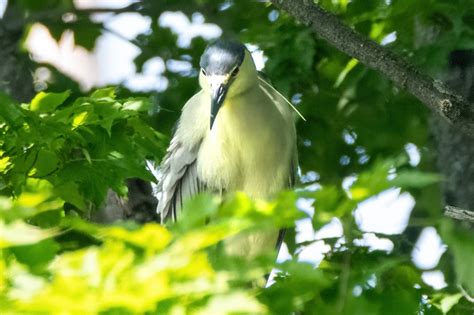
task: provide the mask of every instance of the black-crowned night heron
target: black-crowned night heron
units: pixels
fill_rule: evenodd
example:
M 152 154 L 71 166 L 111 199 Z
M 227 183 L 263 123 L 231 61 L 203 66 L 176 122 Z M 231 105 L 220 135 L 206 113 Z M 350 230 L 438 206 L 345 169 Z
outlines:
M 161 216 L 162 222 L 179 219 L 180 211 L 185 200 L 202 191 L 208 191 L 217 193 L 243 191 L 253 198 L 266 199 L 273 197 L 281 190 L 294 185 L 297 166 L 296 135 L 293 112 L 294 107 L 259 74 L 249 51 L 240 42 L 217 40 L 206 48 L 200 60 L 201 71 L 199 77 L 201 89 L 185 104 L 176 130 L 161 166 L 162 177 L 158 186 L 159 202 L 157 210 Z M 260 233 L 254 233 L 233 240 L 231 245 L 225 247 L 228 253 L 238 255 L 252 255 L 279 245 L 282 235 L 275 231 L 267 231 Z

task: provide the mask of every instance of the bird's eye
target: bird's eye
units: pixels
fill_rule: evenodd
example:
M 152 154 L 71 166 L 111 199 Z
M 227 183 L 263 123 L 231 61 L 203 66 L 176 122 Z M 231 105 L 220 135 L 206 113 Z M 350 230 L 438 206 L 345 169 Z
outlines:
M 233 77 L 237 75 L 239 71 L 239 67 L 237 67 L 232 71 L 231 76 L 233 76 Z
M 201 71 L 204 76 L 208 75 L 207 74 L 206 71 L 202 68 L 201 67 Z

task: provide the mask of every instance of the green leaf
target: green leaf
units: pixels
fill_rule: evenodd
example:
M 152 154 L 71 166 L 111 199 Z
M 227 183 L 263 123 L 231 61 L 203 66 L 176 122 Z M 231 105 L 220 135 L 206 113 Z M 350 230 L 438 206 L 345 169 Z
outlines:
M 315 199 L 316 199 L 314 203 L 315 207 L 315 212 L 312 220 L 314 229 L 318 229 L 330 221 L 335 217 L 342 217 L 352 212 L 356 206 L 358 204 L 347 197 L 342 190 L 336 187 L 332 186 L 323 186 L 322 188 L 314 193 Z
M 62 213 L 63 213 L 62 209 L 60 210 L 52 210 L 41 212 L 37 214 L 30 219 L 30 222 L 35 225 L 39 226 L 42 228 L 51 228 L 59 226 L 60 223 L 62 218 Z
M 50 113 L 54 111 L 59 105 L 63 104 L 66 99 L 70 96 L 71 92 L 70 91 L 66 91 L 61 93 L 50 93 L 40 92 L 35 96 L 31 102 L 30 106 L 30 110 L 33 111 L 43 113 Z
M 19 107 L 9 96 L 3 93 L 0 93 L 0 119 L 1 119 L 5 120 L 8 124 L 13 126 L 17 125 L 17 123 L 23 115 L 20 108 Z
M 152 105 L 149 99 L 150 98 L 135 98 L 128 101 L 123 104 L 123 109 L 125 110 L 129 110 L 141 112 L 149 111 L 151 109 L 151 105 Z
M 445 294 L 441 295 L 440 300 L 435 303 L 440 309 L 443 313 L 444 314 L 448 314 L 449 311 L 457 304 L 458 304 L 459 300 L 462 299 L 463 295 L 462 293 L 458 293 L 454 294 Z
M 389 171 L 392 166 L 392 161 L 388 160 L 389 161 L 378 161 L 369 169 L 365 171 L 360 173 L 356 181 L 350 188 L 350 195 L 352 199 L 359 202 L 363 200 L 379 193 L 391 186 L 387 178 Z
M 160 133 L 155 130 L 148 125 L 144 124 L 143 121 L 135 117 L 128 120 L 128 124 L 133 128 L 136 134 L 135 142 L 144 148 L 145 148 L 151 153 L 156 154 L 160 152 L 164 151 L 165 137 Z
M 33 270 L 39 271 L 41 269 L 49 262 L 55 257 L 60 248 L 56 242 L 51 239 L 47 239 L 34 244 L 14 247 L 11 249 L 18 261 L 27 265 Z
M 90 51 L 94 48 L 97 39 L 101 34 L 101 29 L 100 25 L 92 23 L 91 23 L 89 19 L 83 21 L 79 21 L 74 24 L 72 28 L 74 35 L 75 43 L 85 48 Z
M 445 241 L 450 249 L 454 259 L 455 272 L 456 274 L 458 283 L 463 286 L 470 295 L 474 295 L 474 239 L 474 235 L 471 230 L 456 224 L 449 219 L 444 219 L 440 231 L 444 241 Z
M 179 226 L 185 230 L 189 230 L 194 227 L 204 226 L 206 221 L 208 221 L 211 216 L 215 216 L 217 212 L 218 207 L 219 203 L 219 198 L 208 193 L 202 193 L 186 201 L 182 213 L 182 219 L 179 220 Z
M 97 117 L 97 119 L 94 123 L 104 128 L 107 132 L 110 137 L 111 133 L 111 129 L 114 123 L 119 119 L 126 117 L 120 110 L 120 104 L 114 101 L 112 102 L 102 102 L 95 104 L 94 109 L 94 113 Z M 107 98 L 103 98 L 102 101 Z
M 70 0 L 45 0 L 41 1 L 31 0 L 18 0 L 20 6 L 27 10 L 38 11 L 46 10 L 48 9 L 52 9 L 55 7 L 64 6 L 67 8 L 72 8 L 73 6 L 72 1 Z
M 40 149 L 38 153 L 35 164 L 30 172 L 30 176 L 37 177 L 43 177 L 51 174 L 58 168 L 59 160 L 56 154 L 50 151 L 44 149 Z
M 395 186 L 406 188 L 420 188 L 441 182 L 442 178 L 439 174 L 433 173 L 429 173 L 416 170 L 410 170 L 408 171 L 400 171 L 395 178 L 390 182 Z
M 267 310 L 266 307 L 257 301 L 254 296 L 246 292 L 233 291 L 232 293 L 224 295 L 216 295 L 210 298 L 210 299 L 206 306 L 196 311 L 196 315 L 221 314 L 267 314 Z
M 79 189 L 79 187 L 77 183 L 70 181 L 64 181 L 66 182 L 61 182 L 54 187 L 55 192 L 65 201 L 70 203 L 76 207 L 81 210 L 86 210 L 86 204 L 83 196 Z
M 353 68 L 358 65 L 358 60 L 357 60 L 353 58 L 349 60 L 344 69 L 340 73 L 335 83 L 334 82 L 334 87 L 337 88 L 341 85 L 346 77 Z
M 114 87 L 109 87 L 100 89 L 94 91 L 90 97 L 93 99 L 114 99 L 116 96 L 116 88 Z
M 143 248 L 149 250 L 161 250 L 167 246 L 171 240 L 171 233 L 162 226 L 155 224 L 146 224 L 141 228 L 134 231 L 129 231 L 121 227 L 112 227 L 103 229 L 101 234 L 107 237 L 125 241 L 129 243 Z

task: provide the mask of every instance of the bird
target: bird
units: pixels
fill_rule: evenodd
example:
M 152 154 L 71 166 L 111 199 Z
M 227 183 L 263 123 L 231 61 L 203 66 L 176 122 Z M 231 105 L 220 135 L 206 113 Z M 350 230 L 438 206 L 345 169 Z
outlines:
M 158 184 L 158 203 L 157 210 L 163 223 L 178 221 L 184 202 L 200 192 L 209 192 L 221 195 L 240 191 L 246 193 L 250 198 L 267 200 L 276 196 L 280 191 L 294 186 L 297 173 L 298 159 L 296 144 L 295 111 L 300 114 L 289 101 L 271 85 L 257 69 L 251 53 L 241 42 L 227 39 L 219 39 L 207 45 L 200 59 L 199 85 L 201 89 L 186 102 L 164 158 L 160 166 L 161 178 Z M 235 237 L 226 248 L 228 255 L 247 256 L 252 257 L 272 247 L 278 251 L 285 232 L 276 230 Z

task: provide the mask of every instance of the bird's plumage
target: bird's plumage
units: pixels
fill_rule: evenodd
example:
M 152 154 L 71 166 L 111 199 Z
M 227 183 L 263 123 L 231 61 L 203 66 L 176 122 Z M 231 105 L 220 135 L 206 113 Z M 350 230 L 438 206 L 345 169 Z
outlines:
M 222 75 L 223 74 L 229 73 L 237 66 L 241 65 L 245 56 L 245 48 L 241 43 L 219 40 L 206 48 L 201 57 L 200 62 L 200 66 L 206 73 Z
M 167 154 L 161 164 L 161 179 L 158 186 L 159 200 L 157 212 L 160 214 L 162 224 L 170 220 L 176 221 L 178 213 L 182 207 L 184 201 L 203 190 L 204 186 L 203 182 L 199 178 L 197 172 L 197 163 L 196 159 L 199 148 L 199 143 L 193 146 L 189 146 L 186 142 L 183 142 L 176 138 L 173 138 L 167 152 Z
M 162 177 L 158 187 L 159 195 L 159 203 L 157 211 L 161 214 L 162 222 L 179 219 L 179 213 L 185 200 L 204 190 L 218 193 L 227 192 L 242 191 L 254 198 L 268 199 L 272 197 L 281 190 L 294 185 L 297 166 L 296 137 L 293 112 L 286 99 L 258 74 L 249 52 L 245 48 L 243 61 L 239 64 L 238 58 L 238 49 L 232 46 L 231 50 L 224 53 L 205 55 L 210 61 L 228 53 L 236 59 L 228 62 L 228 71 L 232 71 L 236 64 L 240 69 L 239 74 L 234 77 L 228 76 L 229 84 L 228 92 L 215 119 L 214 127 L 210 128 L 209 117 L 211 110 L 211 79 L 201 72 L 200 83 L 202 89 L 185 104 L 175 133 L 161 166 Z M 268 246 L 269 238 L 275 245 L 278 233 L 270 232 L 251 235 L 248 241 L 240 241 L 241 252 L 258 252 L 260 244 Z M 215 69 L 208 65 L 206 74 L 210 76 Z M 213 51 L 225 50 L 221 45 Z M 219 69 L 226 68 L 220 64 Z M 226 74 L 216 73 L 221 76 Z

